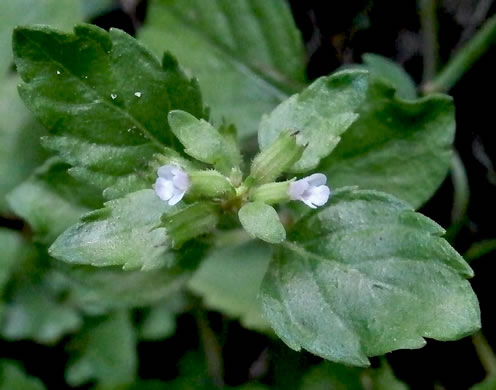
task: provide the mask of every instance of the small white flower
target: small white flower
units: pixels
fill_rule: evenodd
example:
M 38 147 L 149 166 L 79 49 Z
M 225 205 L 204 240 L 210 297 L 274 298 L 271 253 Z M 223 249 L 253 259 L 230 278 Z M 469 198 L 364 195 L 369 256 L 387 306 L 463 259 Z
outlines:
M 330 191 L 329 187 L 325 185 L 327 179 L 325 175 L 320 173 L 316 173 L 302 179 L 290 183 L 288 192 L 290 200 L 299 200 L 303 202 L 311 208 L 315 208 L 318 206 L 323 206 L 328 200 L 330 195 Z
M 179 167 L 175 165 L 168 164 L 160 167 L 157 172 L 158 177 L 153 187 L 158 197 L 163 200 L 167 201 L 170 206 L 177 204 L 184 196 L 191 184 L 187 173 Z

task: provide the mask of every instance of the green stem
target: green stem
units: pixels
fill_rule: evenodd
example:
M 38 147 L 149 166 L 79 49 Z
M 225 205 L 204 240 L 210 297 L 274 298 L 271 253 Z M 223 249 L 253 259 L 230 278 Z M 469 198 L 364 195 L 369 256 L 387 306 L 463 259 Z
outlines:
M 492 251 L 496 251 L 496 239 L 488 239 L 490 240 L 485 240 L 474 243 L 467 251 L 464 255 L 465 260 L 470 263 L 470 262 L 488 254 L 492 252 Z
M 437 4 L 437 0 L 421 0 L 420 5 L 420 12 L 421 30 L 423 46 L 423 79 L 425 83 L 432 80 L 436 74 L 438 63 L 438 42 L 437 38 L 438 26 L 436 14 Z
M 452 223 L 461 223 L 466 214 L 469 202 L 470 194 L 468 179 L 464 165 L 458 153 L 455 151 L 452 158 L 451 165 L 451 171 L 452 181 L 454 188 L 454 203 L 451 215 L 451 219 Z
M 452 158 L 451 165 L 451 175 L 454 191 L 453 205 L 451 215 L 451 225 L 446 234 L 445 237 L 448 241 L 452 241 L 456 236 L 463 225 L 465 221 L 467 211 L 469 203 L 470 193 L 468 180 L 465 168 L 463 163 L 457 152 L 455 151 Z
M 425 94 L 436 92 L 446 92 L 452 88 L 456 83 L 472 66 L 490 47 L 496 41 L 496 15 L 492 15 L 484 24 L 468 43 L 455 54 L 436 78 L 424 85 L 423 90 Z
M 220 388 L 224 386 L 223 373 L 223 363 L 221 347 L 213 331 L 210 327 L 206 315 L 205 311 L 200 308 L 196 312 L 196 319 L 200 335 L 202 346 L 205 354 L 208 373 L 214 384 L 216 386 Z
M 472 341 L 480 361 L 486 372 L 488 376 L 492 376 L 496 375 L 496 357 L 492 349 L 484 335 L 479 331 L 472 336 Z

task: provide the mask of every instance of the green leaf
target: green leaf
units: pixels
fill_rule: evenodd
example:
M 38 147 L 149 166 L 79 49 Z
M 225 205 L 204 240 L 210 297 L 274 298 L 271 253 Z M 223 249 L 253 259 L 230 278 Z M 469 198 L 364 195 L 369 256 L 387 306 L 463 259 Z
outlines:
M 385 389 L 390 390 L 408 390 L 408 386 L 396 378 L 392 369 L 385 359 L 383 359 L 381 367 L 377 369 L 373 369 L 369 372 L 372 383 L 371 390 L 381 390 Z
M 175 333 L 176 327 L 176 314 L 166 305 L 158 305 L 151 308 L 148 314 L 145 318 L 140 329 L 140 338 L 150 341 L 162 340 L 171 336 Z
M 219 389 L 219 386 L 214 385 L 211 378 L 209 377 L 205 359 L 203 355 L 197 351 L 187 351 L 179 363 L 179 375 L 172 381 L 166 382 L 161 389 L 174 390 L 214 390 Z M 221 387 L 227 390 L 269 390 L 264 386 L 255 382 L 251 382 L 243 385 L 231 387 L 232 386 L 223 386 Z
M 268 247 L 259 242 L 254 241 L 249 243 L 230 247 L 216 248 L 202 263 L 188 284 L 189 289 L 194 293 L 203 297 L 204 303 L 208 308 L 222 312 L 232 317 L 239 318 L 242 325 L 250 329 L 266 331 L 270 328 L 261 311 L 261 307 L 257 299 L 258 291 L 270 259 L 270 251 Z
M 4 317 L 6 308 L 5 302 L 5 291 L 8 284 L 11 279 L 14 272 L 20 261 L 30 256 L 33 248 L 23 239 L 20 233 L 4 228 L 0 228 L 0 248 L 2 248 L 2 254 L 0 257 L 0 329 Z
M 1 257 L 0 272 L 0 298 L 2 302 L 0 321 L 0 333 L 4 339 L 14 341 L 28 339 L 44 344 L 53 344 L 67 333 L 77 330 L 81 324 L 80 316 L 76 310 L 66 299 L 66 286 L 62 284 L 54 272 L 47 270 L 47 266 L 34 248 L 22 239 L 19 233 L 0 230 L 0 243 L 6 255 Z M 4 292 L 2 295 L 2 287 L 4 287 Z
M 78 308 L 91 315 L 99 315 L 118 309 L 143 307 L 159 303 L 173 296 L 182 289 L 191 277 L 199 262 L 204 255 L 205 247 L 196 243 L 183 247 L 182 255 L 177 266 L 146 271 L 124 271 L 115 267 L 96 268 L 91 266 L 74 266 L 63 263 L 58 263 L 58 271 L 64 279 L 66 284 L 70 286 L 67 299 L 77 304 Z
M 7 70 L 13 61 L 11 53 L 12 37 L 12 31 L 16 25 L 32 23 L 41 23 L 48 24 L 62 28 L 70 28 L 83 18 L 78 5 L 74 0 L 20 0 L 18 1 L 2 1 L 0 16 L 0 76 L 0 136 L 0 214 L 10 213 L 4 195 L 30 175 L 33 169 L 39 165 L 47 155 L 39 144 L 39 137 L 46 134 L 41 126 L 33 120 L 31 113 L 27 110 L 18 95 L 17 89 L 18 79 L 13 73 Z
M 9 280 L 12 270 L 18 261 L 20 257 L 23 257 L 26 250 L 26 244 L 19 233 L 5 228 L 0 228 L 0 248 L 2 248 L 2 256 L 0 256 L 0 299 L 2 296 L 2 290 Z
M 45 244 L 50 244 L 67 228 L 78 221 L 80 216 L 90 211 L 90 208 L 98 207 L 101 196 L 93 187 L 81 184 L 68 174 L 67 169 L 71 167 L 57 158 L 52 158 L 40 167 L 25 181 L 8 194 L 9 205 L 13 212 L 28 222 L 35 233 L 35 239 Z
M 32 116 L 25 107 L 18 95 L 16 87 L 19 81 L 17 77 L 11 76 L 3 78 L 0 74 L 0 116 L 2 119 L 0 122 L 0 214 L 6 214 L 10 211 L 6 202 L 5 195 L 21 182 L 28 177 L 35 167 L 41 164 L 46 155 L 39 142 L 40 136 L 45 135 L 45 130 L 37 123 L 33 120 Z
M 287 97 L 287 91 L 296 91 L 304 81 L 304 52 L 301 38 L 292 18 L 288 5 L 284 0 L 242 0 L 234 2 L 223 0 L 206 1 L 200 0 L 175 1 L 167 0 L 153 0 L 150 5 L 147 22 L 138 34 L 157 54 L 166 49 L 171 51 L 178 59 L 181 64 L 192 71 L 198 79 L 207 103 L 212 107 L 213 118 L 217 124 L 224 116 L 228 121 L 236 124 L 242 137 L 254 134 L 262 114 L 267 112 Z
M 6 300 L 4 317 L 0 327 L 0 332 L 5 339 L 15 341 L 28 339 L 43 344 L 53 345 L 68 333 L 78 330 L 82 324 L 81 317 L 78 312 L 65 297 L 67 286 L 60 283 L 55 272 L 47 272 L 42 267 L 34 265 L 33 260 L 29 263 L 25 263 L 19 269 L 18 273 L 22 272 L 22 276 L 18 275 L 13 281 L 12 288 Z M 33 267 L 30 271 L 28 267 Z
M 434 95 L 413 101 L 407 101 L 397 98 L 392 87 L 372 77 L 366 101 L 359 110 L 360 117 L 348 130 L 331 156 L 322 161 L 317 170 L 326 174 L 331 186 L 335 188 L 351 185 L 357 185 L 365 189 L 372 189 L 390 193 L 408 202 L 417 208 L 430 198 L 446 176 L 450 165 L 455 127 L 454 109 L 452 99 L 445 95 Z
M 480 327 L 480 314 L 477 299 L 466 279 L 474 274 L 459 254 L 441 236 L 445 231 L 431 220 L 415 212 L 405 203 L 383 193 L 346 188 L 336 191 L 328 207 L 317 210 L 295 224 L 286 242 L 281 245 L 270 265 L 261 288 L 261 296 L 264 312 L 272 327 L 288 346 L 296 350 L 304 349 L 332 361 L 361 366 L 369 365 L 367 356 L 381 355 L 397 349 L 415 349 L 425 345 L 424 337 L 440 340 L 455 340 L 472 333 Z
M 343 365 L 329 362 L 323 362 L 306 373 L 299 388 L 302 390 L 326 390 L 330 389 L 335 390 L 364 390 L 360 377 L 362 370 L 358 368 Z M 383 390 L 392 390 L 388 388 L 383 388 Z
M 472 261 L 484 256 L 496 250 L 496 239 L 489 239 L 473 243 L 467 251 L 464 256 L 468 262 L 472 262 Z
M 408 390 L 407 386 L 396 378 L 391 368 L 384 358 L 380 367 L 376 368 L 362 369 L 329 362 L 324 362 L 313 368 L 304 376 L 299 389 L 306 390 L 326 390 L 330 389 L 337 390 Z
M 165 55 L 162 65 L 151 53 L 136 40 L 120 30 L 112 29 L 109 33 L 95 26 L 80 25 L 75 27 L 74 34 L 66 34 L 45 27 L 17 28 L 14 34 L 14 50 L 17 67 L 25 83 L 19 87 L 20 94 L 26 104 L 49 130 L 52 135 L 43 141 L 46 147 L 57 152 L 63 160 L 74 167 L 70 173 L 102 189 L 114 187 L 106 192 L 107 196 L 115 197 L 151 186 L 156 174 L 149 164 L 154 155 L 164 150 L 164 146 L 171 145 L 174 141 L 167 122 L 167 113 L 173 109 L 182 109 L 199 118 L 204 117 L 199 89 L 196 82 L 188 79 L 179 69 L 176 61 L 169 55 Z
M 0 360 L 0 390 L 44 390 L 45 388 L 42 382 L 37 378 L 29 376 L 20 368 L 18 362 L 16 362 L 5 360 Z
M 386 57 L 370 53 L 362 55 L 363 62 L 366 64 L 366 67 L 374 77 L 380 78 L 384 81 L 392 85 L 396 90 L 396 94 L 399 98 L 408 99 L 415 99 L 417 96 L 416 87 L 415 83 L 408 73 L 400 66 Z
M 274 143 L 280 133 L 289 129 L 299 131 L 300 144 L 308 144 L 301 158 L 293 166 L 293 172 L 303 172 L 315 168 L 321 159 L 329 155 L 340 141 L 340 135 L 345 132 L 358 117 L 357 110 L 364 100 L 367 87 L 368 72 L 360 70 L 344 70 L 327 77 L 321 77 L 300 93 L 292 96 L 281 104 L 269 114 L 263 117 L 259 127 L 258 138 L 260 146 L 262 150 Z
M 134 331 L 129 314 L 125 312 L 118 312 L 97 322 L 80 333 L 70 342 L 69 349 L 75 351 L 76 357 L 71 360 L 66 371 L 66 380 L 72 386 L 79 386 L 91 380 L 95 380 L 103 384 L 124 384 L 133 381 L 136 374 L 137 365 L 136 342 Z
M 489 377 L 482 382 L 475 385 L 470 388 L 470 390 L 494 390 L 496 387 L 496 377 L 494 376 L 490 377 Z
M 150 270 L 174 263 L 175 259 L 175 254 L 169 250 L 172 244 L 164 228 L 158 228 L 161 222 L 162 215 L 177 210 L 179 206 L 170 206 L 158 198 L 153 190 L 143 190 L 130 194 L 123 198 L 110 201 L 106 203 L 104 208 L 89 213 L 82 217 L 80 222 L 66 230 L 51 246 L 49 252 L 54 257 L 69 263 L 84 264 L 99 266 L 121 265 L 127 270 L 139 268 L 143 270 Z
M 117 0 L 80 0 L 82 9 L 86 20 L 89 20 L 90 18 L 94 18 L 113 10 L 118 7 Z
M 252 236 L 273 244 L 279 243 L 285 240 L 286 234 L 284 227 L 280 221 L 277 211 L 271 206 L 261 202 L 250 202 L 242 206 L 238 213 L 240 221 L 244 229 Z
M 109 384 L 100 385 L 96 386 L 93 390 L 170 390 L 170 387 L 165 383 L 161 381 L 155 380 L 140 380 L 134 383 L 130 384 L 107 385 Z
M 185 153 L 202 162 L 214 165 L 214 167 L 225 174 L 229 174 L 238 161 L 231 161 L 231 156 L 236 155 L 236 153 L 230 150 L 232 144 L 226 141 L 222 135 L 210 124 L 206 121 L 202 119 L 199 120 L 190 114 L 183 111 L 175 110 L 169 113 L 168 118 L 171 130 L 185 147 Z
M 45 24 L 64 29 L 69 29 L 76 23 L 81 21 L 83 16 L 79 5 L 73 0 L 16 0 L 14 1 L 2 1 L 2 11 L 0 14 L 0 54 L 0 78 L 5 74 L 12 60 L 11 53 L 12 30 L 18 25 L 35 24 Z

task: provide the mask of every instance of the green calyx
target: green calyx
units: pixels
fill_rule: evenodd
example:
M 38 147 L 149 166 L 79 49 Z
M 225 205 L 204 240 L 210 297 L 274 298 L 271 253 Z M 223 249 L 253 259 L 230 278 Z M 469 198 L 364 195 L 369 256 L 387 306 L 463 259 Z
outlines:
M 235 195 L 235 189 L 228 178 L 214 170 L 208 170 L 204 171 L 195 171 L 189 172 L 189 176 L 191 184 L 189 191 L 189 196 L 194 197 L 219 198 L 229 198 Z
M 273 181 L 283 173 L 290 169 L 301 157 L 305 149 L 305 145 L 301 143 L 298 136 L 299 132 L 291 132 L 287 131 L 280 134 L 273 144 L 256 156 L 251 166 L 250 177 L 246 180 L 247 185 L 268 183 Z
M 164 215 L 162 219 L 161 227 L 165 227 L 167 233 L 171 240 L 172 247 L 177 249 L 185 242 L 196 237 L 209 232 L 214 229 L 218 222 L 218 209 L 214 204 L 205 202 L 196 202 L 172 214 Z
M 254 189 L 251 193 L 250 199 L 256 202 L 262 202 L 268 204 L 276 204 L 285 202 L 289 200 L 289 192 L 288 194 L 290 183 L 294 180 L 288 180 L 290 181 L 278 182 L 264 184 Z

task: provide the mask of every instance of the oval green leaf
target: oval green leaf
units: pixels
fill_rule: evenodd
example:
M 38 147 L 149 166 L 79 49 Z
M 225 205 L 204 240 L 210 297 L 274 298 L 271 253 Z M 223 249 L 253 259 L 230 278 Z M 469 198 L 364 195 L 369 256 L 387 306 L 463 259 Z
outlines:
M 331 204 L 310 214 L 295 225 L 287 239 L 275 254 L 261 287 L 261 298 L 265 314 L 275 331 L 290 348 L 298 350 L 302 348 L 332 361 L 361 366 L 369 365 L 367 357 L 381 355 L 394 350 L 421 348 L 425 343 L 424 337 L 442 340 L 455 340 L 472 333 L 480 327 L 480 313 L 477 299 L 467 279 L 473 275 L 472 270 L 458 253 L 441 236 L 445 231 L 431 220 L 413 211 L 409 205 L 385 193 L 347 188 L 336 191 Z
M 275 244 L 284 241 L 286 237 L 286 233 L 284 227 L 280 222 L 278 214 L 275 209 L 271 206 L 261 202 L 252 202 L 244 205 L 239 211 L 238 215 L 241 223 L 244 228 L 249 234 L 266 242 Z

